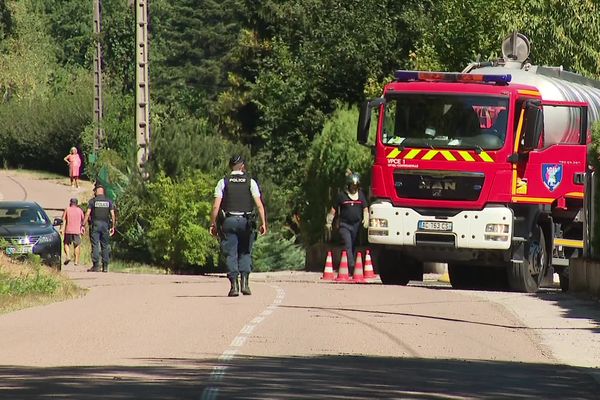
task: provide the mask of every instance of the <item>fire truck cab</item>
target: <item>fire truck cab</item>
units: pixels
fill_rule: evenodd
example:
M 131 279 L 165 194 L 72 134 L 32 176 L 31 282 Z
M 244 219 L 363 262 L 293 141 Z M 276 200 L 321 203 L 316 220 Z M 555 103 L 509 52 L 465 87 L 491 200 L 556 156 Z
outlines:
M 578 83 L 569 80 L 570 75 L 552 76 L 556 69 L 530 66 L 526 55 L 522 54 L 524 35 L 512 34 L 503 45 L 504 59 L 472 67 L 460 73 L 412 71 L 396 71 L 394 81 L 385 86 L 383 96 L 364 103 L 359 116 L 357 137 L 359 142 L 373 147 L 375 156 L 372 168 L 370 194 L 372 200 L 368 236 L 382 281 L 387 284 L 406 284 L 413 279 L 422 279 L 422 263 L 427 262 L 447 262 L 451 285 L 458 288 L 498 287 L 527 292 L 537 291 L 541 284 L 551 283 L 553 272 L 559 272 L 563 289 L 568 287 L 568 258 L 575 256 L 582 246 L 582 212 L 587 149 L 591 121 L 598 119 L 600 108 L 600 85 L 596 88 L 577 74 Z

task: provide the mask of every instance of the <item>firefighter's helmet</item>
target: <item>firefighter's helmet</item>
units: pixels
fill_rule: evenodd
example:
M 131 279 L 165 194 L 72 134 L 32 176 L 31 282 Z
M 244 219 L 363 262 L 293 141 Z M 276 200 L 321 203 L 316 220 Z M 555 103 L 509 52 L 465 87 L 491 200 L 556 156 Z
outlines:
M 359 186 L 360 184 L 360 175 L 356 173 L 351 173 L 353 174 L 348 175 L 346 179 L 346 182 L 347 186 L 356 185 L 354 186 Z

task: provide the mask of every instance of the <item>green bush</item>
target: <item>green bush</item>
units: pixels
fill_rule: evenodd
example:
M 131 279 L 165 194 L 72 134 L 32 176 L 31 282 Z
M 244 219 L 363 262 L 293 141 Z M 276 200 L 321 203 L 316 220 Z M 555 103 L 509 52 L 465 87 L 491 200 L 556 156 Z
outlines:
M 140 223 L 143 224 L 150 253 L 153 260 L 170 268 L 179 269 L 186 266 L 203 266 L 214 263 L 218 250 L 218 243 L 210 234 L 208 230 L 212 205 L 214 183 L 212 178 L 199 172 L 180 182 L 175 182 L 169 177 L 161 176 L 147 185 L 148 195 L 147 201 L 140 205 Z
M 305 250 L 294 242 L 294 237 L 290 238 L 286 238 L 283 232 L 275 230 L 264 236 L 259 236 L 256 241 L 253 248 L 253 272 L 260 272 L 286 270 L 303 270 L 305 263 Z

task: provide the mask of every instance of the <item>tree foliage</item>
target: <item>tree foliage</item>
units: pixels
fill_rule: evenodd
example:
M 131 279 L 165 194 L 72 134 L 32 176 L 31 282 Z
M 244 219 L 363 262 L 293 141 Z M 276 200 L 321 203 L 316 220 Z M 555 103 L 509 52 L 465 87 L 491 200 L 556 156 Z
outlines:
M 64 65 L 76 65 L 84 67 L 91 68 L 93 53 L 93 26 L 91 22 L 92 2 L 84 2 L 76 0 L 44 0 L 39 2 L 40 7 L 48 17 L 49 23 L 49 32 L 56 40 L 60 41 L 61 45 L 56 47 L 56 56 L 58 61 Z
M 0 10 L 10 15 L 10 35 L 3 42 L 4 52 L 0 56 L 0 93 L 2 97 L 0 104 L 5 103 L 13 99 L 27 99 L 43 97 L 48 97 L 52 95 L 52 83 L 62 74 L 55 69 L 55 45 L 47 32 L 44 22 L 43 14 L 35 9 L 35 0 L 7 1 L 6 10 Z
M 13 27 L 13 20 L 11 12 L 7 5 L 7 0 L 0 0 L 0 52 L 3 48 L 4 40 L 11 35 Z
M 152 19 L 151 23 L 152 45 L 152 58 L 155 63 L 151 73 L 151 79 L 156 88 L 154 92 L 157 100 L 174 108 L 181 107 L 192 115 L 205 116 L 207 107 L 227 85 L 227 73 L 223 67 L 244 21 L 244 1 L 238 0 L 211 1 L 181 0 L 176 1 L 158 0 L 152 3 Z
M 171 177 L 185 177 L 194 171 L 201 170 L 211 173 L 214 177 L 224 175 L 228 170 L 228 160 L 232 154 L 238 153 L 250 159 L 249 152 L 244 146 L 232 143 L 219 136 L 206 120 L 187 119 L 182 121 L 170 121 L 157 127 L 153 140 L 153 151 L 150 166 L 155 173 L 163 173 Z
M 69 91 L 60 91 L 51 98 L 43 97 L 37 97 L 30 99 L 15 99 L 0 108 L 0 119 L 2 126 L 0 133 L 0 159 L 6 165 L 14 167 L 20 166 L 64 172 L 65 168 L 63 158 L 72 146 L 81 147 L 81 133 L 92 117 L 90 112 L 92 101 L 88 90 L 90 83 L 89 77 L 74 77 Z

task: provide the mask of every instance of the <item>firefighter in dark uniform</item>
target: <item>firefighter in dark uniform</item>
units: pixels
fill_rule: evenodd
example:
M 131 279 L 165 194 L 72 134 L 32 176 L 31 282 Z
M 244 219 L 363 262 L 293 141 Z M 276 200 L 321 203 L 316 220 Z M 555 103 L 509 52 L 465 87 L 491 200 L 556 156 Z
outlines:
M 344 248 L 346 251 L 348 259 L 348 267 L 353 270 L 355 262 L 355 244 L 361 224 L 367 230 L 369 222 L 368 205 L 365 195 L 359 187 L 360 183 L 360 175 L 353 173 L 347 176 L 345 190 L 339 193 L 337 199 L 335 207 L 332 207 L 326 218 L 326 228 L 330 233 L 335 215 L 338 215 L 337 221 L 338 231 L 344 243 Z
M 215 189 L 215 197 L 211 214 L 210 233 L 215 237 L 220 236 L 222 252 L 225 258 L 231 287 L 228 296 L 238 296 L 240 289 L 238 278 L 241 274 L 241 292 L 245 295 L 250 295 L 249 276 L 252 266 L 251 254 L 253 243 L 255 238 L 253 212 L 255 205 L 261 222 L 259 230 L 260 235 L 267 234 L 267 225 L 264 207 L 261 199 L 261 195 L 256 181 L 246 174 L 244 161 L 241 156 L 236 155 L 230 158 L 229 166 L 233 169 L 230 174 L 219 181 Z M 217 228 L 217 221 L 218 217 L 220 222 Z
M 90 232 L 90 237 L 92 249 L 92 259 L 93 267 L 87 271 L 100 272 L 100 258 L 102 261 L 102 271 L 108 273 L 110 253 L 109 237 L 114 235 L 116 223 L 115 209 L 112 200 L 106 196 L 102 186 L 98 185 L 94 188 L 95 196 L 88 203 L 88 207 L 85 216 L 84 221 L 88 221 Z

